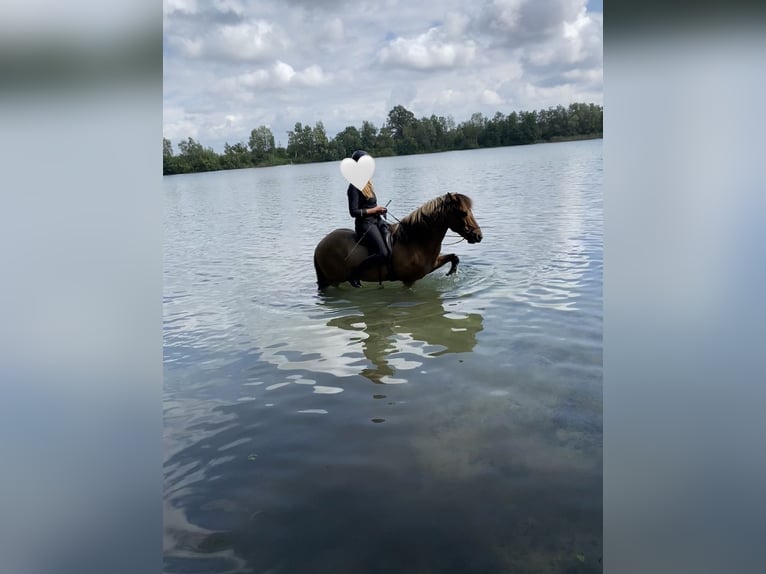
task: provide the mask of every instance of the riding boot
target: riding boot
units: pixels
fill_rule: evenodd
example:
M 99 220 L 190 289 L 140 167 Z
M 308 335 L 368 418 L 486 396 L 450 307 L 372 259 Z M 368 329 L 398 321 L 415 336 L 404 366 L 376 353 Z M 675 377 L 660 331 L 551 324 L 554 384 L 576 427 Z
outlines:
M 391 232 L 388 223 L 384 223 L 380 225 L 381 235 L 386 246 L 387 252 L 385 256 L 387 272 L 387 279 L 393 281 L 395 280 L 395 275 L 393 269 L 393 253 L 390 234 Z

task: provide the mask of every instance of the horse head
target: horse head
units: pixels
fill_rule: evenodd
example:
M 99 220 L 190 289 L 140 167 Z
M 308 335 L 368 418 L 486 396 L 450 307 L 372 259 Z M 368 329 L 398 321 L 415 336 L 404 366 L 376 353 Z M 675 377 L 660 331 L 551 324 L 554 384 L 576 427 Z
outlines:
M 463 237 L 470 243 L 480 243 L 483 237 L 481 230 L 472 213 L 472 202 L 469 197 L 458 193 L 447 193 L 444 197 L 444 204 L 446 208 L 447 220 L 449 229 Z

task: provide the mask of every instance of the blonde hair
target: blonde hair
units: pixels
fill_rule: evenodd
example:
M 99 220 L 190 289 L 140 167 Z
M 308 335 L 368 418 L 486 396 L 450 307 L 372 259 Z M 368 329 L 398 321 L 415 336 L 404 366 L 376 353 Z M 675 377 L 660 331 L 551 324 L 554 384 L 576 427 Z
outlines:
M 370 180 L 361 191 L 362 194 L 368 199 L 374 198 L 375 194 L 371 180 Z

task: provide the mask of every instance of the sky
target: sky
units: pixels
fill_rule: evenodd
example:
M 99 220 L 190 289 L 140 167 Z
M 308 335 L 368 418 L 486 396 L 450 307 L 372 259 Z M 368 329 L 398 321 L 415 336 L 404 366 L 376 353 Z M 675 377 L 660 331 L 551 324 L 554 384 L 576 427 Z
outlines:
M 321 120 L 330 139 L 347 126 L 360 127 L 365 119 L 380 129 L 392 107 L 402 105 L 417 116 L 451 116 L 458 124 L 478 112 L 490 117 L 499 112 L 540 109 L 577 102 L 603 104 L 603 3 L 584 0 L 309 0 L 164 0 L 164 67 L 163 134 L 174 146 L 190 137 L 220 153 L 225 143 L 247 142 L 253 129 L 264 124 L 273 131 L 277 145 L 287 146 L 287 133 L 297 122 L 312 125 Z

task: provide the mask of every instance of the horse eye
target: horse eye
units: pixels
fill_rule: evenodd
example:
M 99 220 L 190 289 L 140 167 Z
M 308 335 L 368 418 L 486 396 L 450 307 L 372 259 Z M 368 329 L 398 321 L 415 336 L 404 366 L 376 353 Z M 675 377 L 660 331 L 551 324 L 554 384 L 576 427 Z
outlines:
M 460 210 L 460 212 L 459 212 L 462 217 L 464 217 L 468 215 L 468 212 L 464 210 Z

